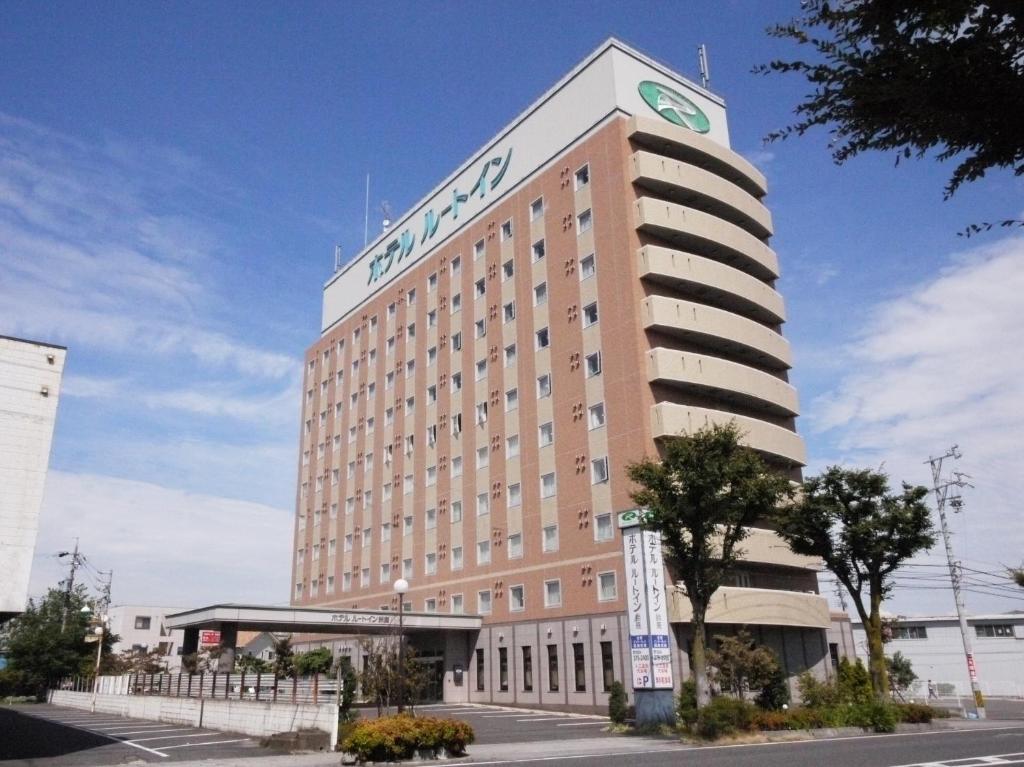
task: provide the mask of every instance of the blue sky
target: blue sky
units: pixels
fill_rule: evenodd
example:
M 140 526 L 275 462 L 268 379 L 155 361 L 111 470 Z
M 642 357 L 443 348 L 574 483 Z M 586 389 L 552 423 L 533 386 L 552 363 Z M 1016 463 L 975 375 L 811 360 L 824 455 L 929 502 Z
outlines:
M 832 462 L 878 466 L 917 484 L 930 480 L 923 460 L 957 441 L 977 487 L 966 495 L 966 512 L 955 521 L 957 552 L 972 569 L 993 572 L 1024 557 L 1024 534 L 1017 509 L 1024 483 L 1018 439 L 1022 429 L 1024 241 L 1005 231 L 965 240 L 955 235 L 969 223 L 1022 215 L 1021 181 L 997 172 L 943 202 L 942 187 L 952 168 L 929 160 L 900 163 L 877 153 L 834 167 L 823 132 L 765 147 L 761 136 L 785 123 L 806 87 L 800 80 L 752 75 L 751 67 L 792 49 L 763 33 L 768 24 L 786 19 L 798 3 L 776 2 L 608 3 L 179 3 L 6 4 L 0 12 L 0 331 L 70 346 L 33 582 L 36 594 L 60 577 L 53 553 L 78 535 L 96 567 L 115 570 L 115 600 L 189 604 L 219 600 L 287 601 L 302 351 L 318 337 L 321 283 L 330 275 L 336 242 L 349 257 L 362 246 L 365 173 L 372 173 L 372 205 L 388 200 L 396 214 L 410 206 L 608 36 L 617 37 L 696 80 L 696 45 L 708 44 L 713 89 L 728 101 L 732 145 L 767 173 L 792 343 L 812 471 Z M 932 557 L 922 557 L 891 608 L 901 612 L 946 612 L 952 606 Z M 1024 608 L 1024 599 L 969 593 L 971 607 L 991 611 Z

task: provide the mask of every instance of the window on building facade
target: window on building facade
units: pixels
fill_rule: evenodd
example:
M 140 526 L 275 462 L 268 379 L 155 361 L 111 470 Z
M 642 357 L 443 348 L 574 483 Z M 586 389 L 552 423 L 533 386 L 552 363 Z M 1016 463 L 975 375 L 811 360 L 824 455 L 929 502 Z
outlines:
M 477 565 L 486 565 L 491 563 L 491 545 L 489 540 L 477 542 Z
M 475 651 L 475 665 L 476 687 L 477 691 L 485 691 L 485 673 L 484 650 L 478 647 Z
M 525 609 L 525 587 L 521 585 L 510 586 L 509 594 L 510 596 L 510 611 L 521 611 Z
M 560 579 L 553 579 L 544 581 L 545 607 L 556 607 L 561 606 L 561 588 Z
M 590 177 L 589 164 L 585 164 L 575 172 L 574 176 L 575 184 L 575 189 L 577 191 L 586 186 L 590 183 Z
M 531 221 L 537 220 L 543 216 L 544 212 L 544 203 L 543 196 L 533 201 L 530 206 L 530 215 Z
M 553 472 L 541 475 L 541 498 L 549 498 L 555 496 L 556 492 L 556 484 L 555 473 Z
M 506 281 L 514 276 L 514 261 L 510 259 L 503 264 L 502 271 L 503 276 L 501 280 Z
M 597 303 L 595 302 L 588 305 L 583 308 L 583 326 L 584 328 L 592 326 L 598 322 L 598 310 Z
M 614 530 L 612 517 L 612 513 L 603 513 L 595 516 L 595 540 L 600 541 L 608 541 L 613 539 L 614 535 Z
M 577 215 L 577 234 L 580 235 L 590 230 L 592 226 L 592 213 L 590 209 L 588 209 Z
M 551 378 L 550 374 L 544 374 L 537 377 L 537 395 L 539 399 L 551 396 Z
M 522 533 L 513 533 L 508 536 L 508 559 L 514 559 L 521 558 L 523 554 L 522 545 Z
M 927 631 L 925 626 L 921 625 L 898 625 L 892 628 L 892 635 L 893 639 L 927 639 Z
M 450 610 L 452 614 L 464 614 L 464 599 L 462 594 L 455 594 L 451 596 L 450 605 Z
M 594 254 L 583 257 L 580 261 L 580 277 L 581 281 L 593 277 L 596 273 L 596 263 Z
M 528 692 L 533 691 L 532 646 L 522 646 L 521 648 L 523 675 L 523 691 Z
M 454 571 L 463 569 L 463 546 L 455 546 L 452 548 L 451 569 Z
M 509 436 L 506 440 L 506 457 L 509 458 L 514 457 L 519 455 L 519 437 L 517 434 Z
M 984 624 L 982 625 L 975 625 L 976 636 L 980 638 L 1014 638 L 1014 630 L 1012 624 Z
M 534 305 L 539 306 L 545 304 L 547 301 L 547 287 L 546 282 L 543 282 L 534 287 L 533 293 L 534 297 Z
M 512 344 L 504 348 L 504 363 L 506 367 L 516 362 L 516 344 Z
M 575 692 L 586 692 L 586 674 L 585 649 L 583 643 L 573 643 L 573 654 L 574 666 L 575 688 Z
M 613 645 L 611 641 L 604 641 L 600 642 L 602 674 L 602 686 L 603 692 L 609 692 L 615 680 L 614 669 L 614 660 Z
M 490 614 L 492 610 L 492 604 L 491 591 L 489 590 L 484 590 L 478 591 L 478 613 L 482 615 Z
M 609 571 L 598 574 L 598 595 L 599 601 L 612 601 L 617 599 L 617 592 L 616 575 L 614 571 Z
M 451 506 L 451 519 L 452 523 L 457 523 L 462 521 L 463 517 L 463 505 L 461 499 L 456 501 L 452 501 Z
M 509 685 L 508 651 L 507 647 L 499 647 L 498 651 L 499 655 L 499 691 L 508 691 Z
M 151 616 L 135 616 L 135 630 L 150 630 L 152 620 Z
M 558 692 L 560 687 L 559 682 L 559 672 L 558 645 L 549 643 L 546 647 L 547 651 L 548 667 L 548 686 L 550 692 Z
M 600 484 L 609 481 L 609 473 L 608 458 L 605 456 L 591 460 L 591 478 L 592 484 Z
M 532 254 L 532 258 L 534 262 L 541 260 L 545 257 L 546 252 L 544 239 L 541 239 L 533 243 L 531 250 Z
M 552 524 L 544 527 L 542 531 L 542 551 L 549 553 L 554 552 L 558 550 L 558 528 L 557 524 Z
M 508 485 L 508 507 L 516 507 L 521 505 L 521 483 L 513 483 Z

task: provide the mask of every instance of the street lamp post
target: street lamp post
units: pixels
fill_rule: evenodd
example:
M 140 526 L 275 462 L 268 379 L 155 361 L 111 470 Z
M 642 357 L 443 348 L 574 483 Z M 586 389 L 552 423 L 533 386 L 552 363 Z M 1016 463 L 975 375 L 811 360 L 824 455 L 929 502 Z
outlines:
M 107 616 L 97 615 L 94 619 L 97 623 L 92 629 L 91 633 L 86 636 L 86 642 L 95 642 L 97 645 L 97 650 L 94 671 L 94 676 L 91 707 L 92 712 L 95 712 L 96 706 L 99 682 L 99 673 L 101 662 L 102 647 L 105 630 L 104 623 Z M 80 612 L 87 615 L 93 612 L 90 607 L 87 605 L 82 607 Z
M 398 597 L 399 633 L 398 658 L 398 690 L 397 713 L 403 713 L 405 709 L 404 692 L 405 683 L 404 676 L 405 670 L 404 661 L 405 657 L 404 646 L 404 596 L 410 587 L 407 579 L 401 578 L 394 582 L 394 590 Z

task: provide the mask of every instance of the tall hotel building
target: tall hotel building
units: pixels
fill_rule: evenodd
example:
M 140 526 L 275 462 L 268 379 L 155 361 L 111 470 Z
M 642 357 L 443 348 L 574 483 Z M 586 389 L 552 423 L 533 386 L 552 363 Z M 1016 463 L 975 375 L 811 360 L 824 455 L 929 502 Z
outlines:
M 479 630 L 426 632 L 412 637 L 421 654 L 434 659 L 445 700 L 578 708 L 605 706 L 611 679 L 630 680 L 623 547 L 616 514 L 632 507 L 625 465 L 641 456 L 657 456 L 660 439 L 735 420 L 749 445 L 786 476 L 799 478 L 806 451 L 795 429 L 798 396 L 786 378 L 792 351 L 780 331 L 786 314 L 775 286 L 779 273 L 762 173 L 730 149 L 723 101 L 620 42 L 609 40 L 514 120 L 330 280 L 324 288 L 322 335 L 306 353 L 292 591 L 294 607 L 396 610 L 395 579 L 408 579 L 405 609 L 424 614 L 482 616 Z M 827 665 L 828 608 L 817 592 L 815 561 L 795 555 L 769 530 L 757 530 L 745 544 L 745 565 L 712 602 L 710 634 L 747 626 L 778 652 L 790 674 Z M 687 676 L 688 600 L 670 589 L 668 608 L 676 683 Z

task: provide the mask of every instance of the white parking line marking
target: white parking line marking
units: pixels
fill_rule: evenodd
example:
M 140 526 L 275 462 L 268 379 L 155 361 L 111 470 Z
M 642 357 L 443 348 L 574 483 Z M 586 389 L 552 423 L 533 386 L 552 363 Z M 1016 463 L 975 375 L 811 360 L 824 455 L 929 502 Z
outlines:
M 71 724 L 63 723 L 59 723 L 70 728 L 108 739 L 113 743 L 123 744 L 165 758 L 169 756 L 157 750 L 118 739 L 104 733 L 98 732 Z M 38 716 L 31 714 L 24 714 L 27 716 L 34 716 L 39 719 L 46 719 L 46 717 Z
M 160 725 L 154 725 L 150 726 L 145 723 L 136 723 L 138 724 L 124 725 L 126 724 L 116 725 L 107 725 L 100 727 L 96 727 L 95 729 L 104 731 L 110 734 L 114 734 L 118 731 L 128 729 L 135 727 L 140 727 L 151 730 L 156 729 L 165 729 L 172 728 L 174 724 Z
M 129 742 L 133 743 L 164 739 L 207 737 L 215 736 L 219 733 L 206 731 L 189 735 L 175 735 L 138 739 L 134 739 L 124 742 Z
M 586 721 L 566 723 L 555 725 L 558 727 L 575 726 L 596 725 L 600 725 L 604 726 L 605 722 L 597 720 L 592 720 L 590 721 Z
M 181 728 L 172 728 L 150 729 L 146 729 L 130 731 L 103 733 L 119 737 L 129 735 L 152 733 L 183 732 L 196 729 L 192 727 L 183 727 Z
M 515 721 L 519 722 L 536 722 L 559 721 L 563 721 L 570 717 L 561 716 L 557 717 L 545 717 L 539 718 L 519 719 Z
M 481 716 L 481 718 L 506 718 L 523 716 L 523 713 L 503 713 L 501 714 L 486 714 Z
M 165 750 L 169 750 L 178 748 L 211 745 L 234 743 L 237 743 L 249 740 L 247 737 L 242 739 L 227 740 L 198 743 L 183 744 L 161 747 Z

